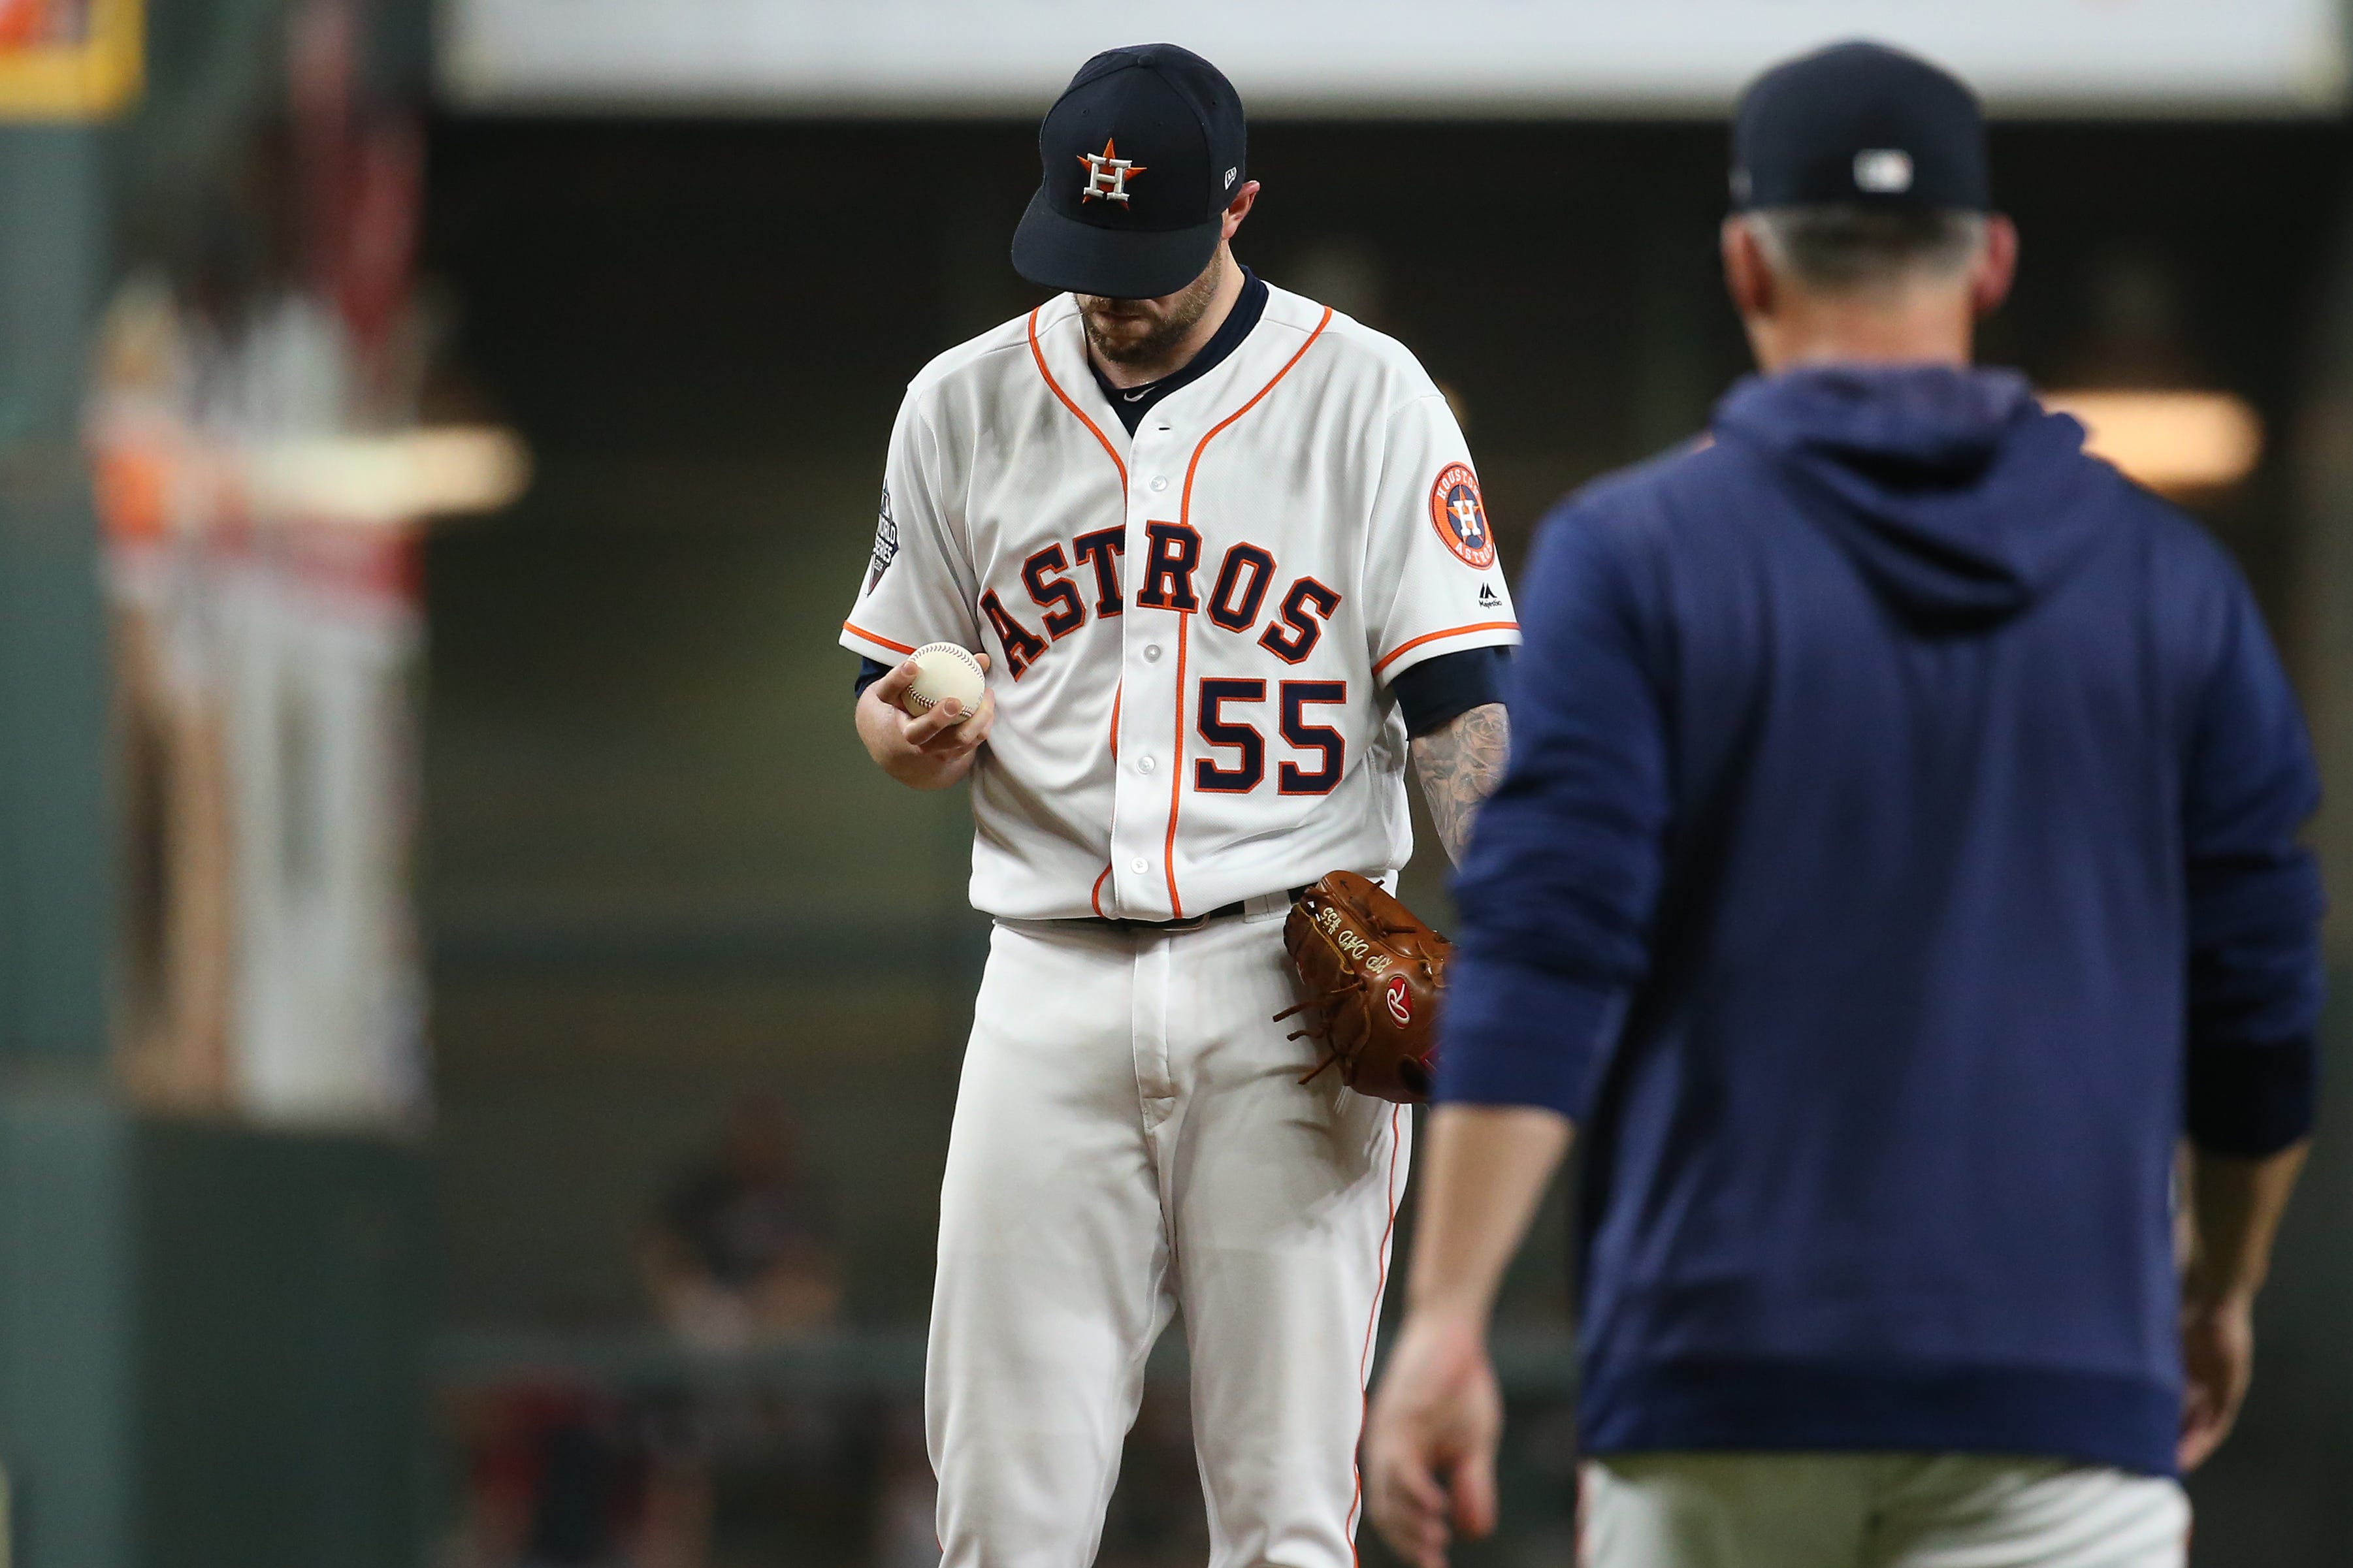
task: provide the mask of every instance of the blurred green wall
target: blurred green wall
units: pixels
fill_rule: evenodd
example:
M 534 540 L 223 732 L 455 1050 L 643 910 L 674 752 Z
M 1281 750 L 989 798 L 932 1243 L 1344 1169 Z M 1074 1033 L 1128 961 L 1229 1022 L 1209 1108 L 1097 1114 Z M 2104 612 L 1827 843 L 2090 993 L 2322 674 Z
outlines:
M 281 0 L 206 0 L 153 10 L 147 92 L 121 125 L 0 125 L 0 1467 L 7 1485 L 5 1558 L 24 1568 L 316 1568 L 328 1563 L 412 1568 L 420 1556 L 424 1305 L 430 1279 L 421 1151 L 415 1142 L 154 1120 L 127 1106 L 111 1070 L 108 989 L 115 918 L 109 684 L 98 543 L 81 444 L 84 365 L 96 313 L 130 261 L 171 265 L 207 243 L 257 237 L 195 231 L 238 139 L 273 112 L 283 46 Z M 422 37 L 412 0 L 388 0 L 372 13 L 389 34 Z
M 685 469 L 640 497 L 572 478 L 551 454 L 549 480 L 522 517 L 437 543 L 430 572 L 436 627 L 430 790 L 440 1158 L 454 1312 L 466 1321 L 607 1322 L 643 1315 L 627 1246 L 633 1221 L 707 1144 L 730 1101 L 765 1091 L 793 1109 L 812 1162 L 834 1181 L 862 1313 L 898 1320 L 922 1311 L 930 1212 L 970 985 L 987 931 L 963 903 L 961 859 L 970 827 L 961 795 L 921 798 L 869 778 L 845 723 L 849 664 L 833 643 L 843 583 L 855 581 L 871 542 L 871 486 L 866 476 L 774 462 L 712 479 Z

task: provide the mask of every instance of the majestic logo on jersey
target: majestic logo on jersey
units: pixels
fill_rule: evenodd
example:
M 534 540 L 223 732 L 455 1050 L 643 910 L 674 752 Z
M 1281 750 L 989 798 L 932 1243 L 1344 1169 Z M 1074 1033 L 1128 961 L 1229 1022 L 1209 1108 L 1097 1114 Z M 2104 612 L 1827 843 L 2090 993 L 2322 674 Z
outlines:
M 1502 601 L 1491 583 L 1482 583 L 1476 599 L 1482 609 L 1493 609 L 1500 607 Z
M 1442 542 L 1458 558 L 1475 569 L 1485 570 L 1495 562 L 1495 548 L 1484 512 L 1480 489 L 1475 475 L 1467 465 L 1458 463 L 1447 466 L 1438 476 L 1432 489 L 1430 504 L 1433 524 Z
M 891 496 L 886 484 L 881 491 L 876 536 L 864 591 L 871 594 L 894 559 L 900 544 L 892 511 Z
M 1078 154 L 1078 159 L 1089 171 L 1086 184 L 1081 194 L 1082 204 L 1097 197 L 1125 206 L 1131 199 L 1125 184 L 1128 179 L 1145 171 L 1146 167 L 1117 156 L 1113 138 L 1107 137 L 1105 147 L 1100 154 Z

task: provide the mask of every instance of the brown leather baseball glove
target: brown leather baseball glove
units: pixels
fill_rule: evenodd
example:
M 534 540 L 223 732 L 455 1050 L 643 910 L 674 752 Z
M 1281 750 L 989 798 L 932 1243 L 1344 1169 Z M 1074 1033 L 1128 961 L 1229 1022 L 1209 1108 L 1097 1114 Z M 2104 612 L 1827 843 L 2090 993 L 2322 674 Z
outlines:
M 1296 900 L 1287 919 L 1284 941 L 1307 999 L 1274 1016 L 1279 1020 L 1304 1013 L 1309 1025 L 1289 1037 L 1314 1039 L 1324 1053 L 1302 1083 L 1336 1064 L 1347 1088 L 1401 1104 L 1427 1099 L 1435 1059 L 1437 1008 L 1451 943 L 1419 919 L 1378 884 L 1353 871 L 1338 870 L 1325 876 Z

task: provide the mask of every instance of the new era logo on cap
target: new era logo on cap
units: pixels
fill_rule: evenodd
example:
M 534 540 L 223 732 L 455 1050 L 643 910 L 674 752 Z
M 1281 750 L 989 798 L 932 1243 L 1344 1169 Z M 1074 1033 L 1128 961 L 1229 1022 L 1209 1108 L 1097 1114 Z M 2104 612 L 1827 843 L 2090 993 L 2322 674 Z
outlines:
M 1913 161 L 1908 153 L 1899 149 L 1869 149 L 1856 153 L 1853 162 L 1853 177 L 1858 191 L 1877 195 L 1897 195 L 1910 190 L 1914 178 Z

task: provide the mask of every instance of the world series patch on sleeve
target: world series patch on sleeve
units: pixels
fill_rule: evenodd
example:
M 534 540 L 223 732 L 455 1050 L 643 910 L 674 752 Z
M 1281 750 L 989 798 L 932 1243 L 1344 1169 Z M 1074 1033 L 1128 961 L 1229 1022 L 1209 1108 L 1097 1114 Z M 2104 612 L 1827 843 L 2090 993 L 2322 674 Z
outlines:
M 1361 1093 L 1404 1104 L 1428 1099 L 1435 1064 L 1437 1012 L 1451 943 L 1376 882 L 1353 871 L 1330 872 L 1300 896 L 1286 921 L 1285 944 L 1308 999 L 1276 1016 L 1278 1020 L 1304 1013 L 1312 1021 L 1291 1037 L 1312 1037 L 1324 1053 L 1307 1079 L 1336 1065 L 1345 1086 Z

